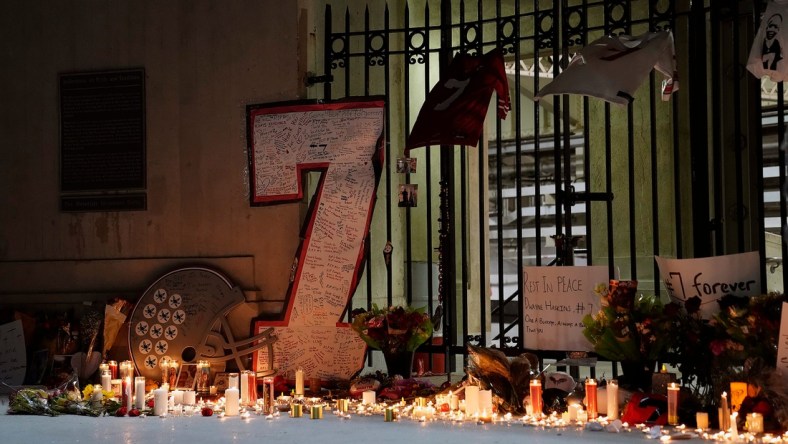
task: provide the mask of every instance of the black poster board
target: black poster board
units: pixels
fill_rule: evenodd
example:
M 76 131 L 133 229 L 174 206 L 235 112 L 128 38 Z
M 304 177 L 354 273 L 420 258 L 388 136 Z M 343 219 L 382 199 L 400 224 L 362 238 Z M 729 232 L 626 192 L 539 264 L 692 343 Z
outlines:
M 145 69 L 126 70 L 73 73 L 67 73 L 59 75 L 60 99 L 60 178 L 61 192 L 70 193 L 145 189 L 146 184 L 145 119 Z

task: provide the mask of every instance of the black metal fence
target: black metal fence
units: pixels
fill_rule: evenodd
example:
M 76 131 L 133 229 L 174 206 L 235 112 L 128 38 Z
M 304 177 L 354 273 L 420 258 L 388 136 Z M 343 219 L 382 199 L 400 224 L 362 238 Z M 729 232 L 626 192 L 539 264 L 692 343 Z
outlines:
M 500 347 L 513 354 L 523 351 L 522 266 L 568 263 L 607 265 L 610 275 L 640 280 L 642 291 L 662 292 L 654 255 L 683 258 L 760 251 L 763 291 L 782 290 L 788 274 L 782 264 L 787 245 L 782 240 L 786 224 L 785 106 L 783 85 L 758 80 L 745 71 L 744 66 L 765 2 L 650 0 L 591 1 L 587 0 L 436 1 L 399 3 L 396 11 L 377 1 L 362 10 L 348 7 L 339 13 L 327 5 L 321 42 L 324 71 L 310 80 L 324 84 L 319 98 L 329 100 L 353 96 L 384 95 L 388 104 L 386 162 L 369 240 L 364 281 L 351 305 L 402 302 L 427 305 L 431 313 L 442 312 L 440 339 L 424 349 L 435 354 L 429 362 L 431 368 L 440 354 L 451 372 L 467 343 Z M 415 117 L 429 90 L 456 53 L 482 54 L 496 47 L 504 49 L 512 106 L 506 121 L 488 112 L 486 131 L 478 146 L 434 146 L 416 150 L 417 172 L 397 175 L 395 166 Z M 674 37 L 680 88 L 667 103 L 659 100 L 661 77 L 653 72 L 629 105 L 621 107 L 592 98 L 562 95 L 533 101 L 533 95 L 564 68 L 575 52 L 602 35 L 638 34 L 669 29 Z M 418 206 L 399 208 L 396 196 L 400 184 L 418 185 Z M 385 269 L 377 256 L 387 240 L 396 245 L 393 265 Z M 578 240 L 568 248 L 556 247 L 551 237 Z

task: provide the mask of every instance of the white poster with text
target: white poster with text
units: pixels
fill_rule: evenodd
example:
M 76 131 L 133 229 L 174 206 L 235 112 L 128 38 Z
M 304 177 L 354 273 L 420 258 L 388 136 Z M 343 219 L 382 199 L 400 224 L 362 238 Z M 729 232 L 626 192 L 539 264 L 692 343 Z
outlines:
M 698 296 L 701 300 L 701 313 L 704 318 L 709 318 L 719 311 L 718 299 L 729 294 L 737 296 L 753 296 L 761 293 L 760 266 L 760 259 L 758 251 L 736 254 L 705 258 L 687 259 L 671 259 L 654 256 L 659 267 L 661 277 L 671 298 L 682 304 L 689 299 Z
M 594 349 L 584 336 L 582 319 L 587 314 L 595 314 L 600 308 L 600 300 L 593 290 L 598 283 L 608 284 L 609 279 L 608 268 L 604 266 L 580 266 L 564 267 L 542 266 L 540 267 L 524 267 L 524 291 L 523 304 L 525 339 L 524 344 L 525 348 L 539 350 L 587 351 Z

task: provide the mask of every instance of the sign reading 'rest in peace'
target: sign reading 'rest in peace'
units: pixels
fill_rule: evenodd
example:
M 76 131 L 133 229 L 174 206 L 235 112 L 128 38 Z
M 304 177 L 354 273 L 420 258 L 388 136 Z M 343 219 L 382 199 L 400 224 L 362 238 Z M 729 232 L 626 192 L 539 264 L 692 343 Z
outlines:
M 524 344 L 526 348 L 541 350 L 589 351 L 594 349 L 584 336 L 582 319 L 587 314 L 596 313 L 600 308 L 599 296 L 592 291 L 598 283 L 608 283 L 608 268 L 604 266 L 543 267 L 524 267 L 524 291 L 523 304 L 525 339 Z

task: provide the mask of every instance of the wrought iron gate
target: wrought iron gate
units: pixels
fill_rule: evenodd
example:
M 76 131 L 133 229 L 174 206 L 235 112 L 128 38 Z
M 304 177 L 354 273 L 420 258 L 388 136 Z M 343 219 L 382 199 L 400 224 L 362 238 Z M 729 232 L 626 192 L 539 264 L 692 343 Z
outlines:
M 388 102 L 386 162 L 366 251 L 368 259 L 363 283 L 352 302 L 355 306 L 405 301 L 443 311 L 441 339 L 423 349 L 434 354 L 428 365 L 446 362 L 450 372 L 469 342 L 500 347 L 513 354 L 523 351 L 522 266 L 566 262 L 608 265 L 610 275 L 640 280 L 643 291 L 661 292 L 654 256 L 697 257 L 758 250 L 766 263 L 762 264 L 763 291 L 783 288 L 788 274 L 781 265 L 787 249 L 782 241 L 786 215 L 784 91 L 782 85 L 758 81 L 742 69 L 765 2 L 646 0 L 594 1 L 590 0 L 466 1 L 434 0 L 425 2 L 374 3 L 363 10 L 354 3 L 338 15 L 331 5 L 326 6 L 322 43 L 324 72 L 309 79 L 312 84 L 323 84 L 320 100 L 382 94 Z M 510 117 L 502 122 L 489 113 L 485 135 L 477 147 L 437 146 L 416 150 L 417 172 L 397 175 L 395 165 L 418 110 L 428 91 L 456 53 L 482 54 L 497 46 L 504 50 L 512 103 Z M 602 35 L 634 34 L 671 29 L 682 86 L 669 102 L 659 101 L 659 78 L 653 73 L 629 105 L 622 107 L 580 96 L 557 96 L 533 102 L 533 94 L 563 69 L 576 51 Z M 396 196 L 400 184 L 418 185 L 418 206 L 399 208 Z M 391 266 L 384 266 L 379 252 L 388 240 L 396 246 Z M 577 235 L 577 245 L 555 248 L 552 235 L 570 241 Z M 776 288 L 766 288 L 767 272 L 780 278 L 767 280 Z

